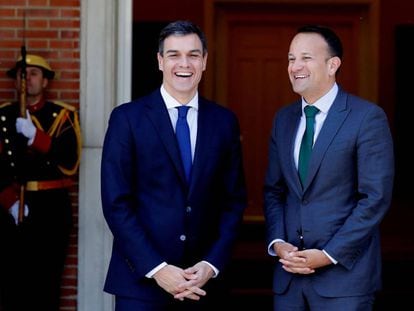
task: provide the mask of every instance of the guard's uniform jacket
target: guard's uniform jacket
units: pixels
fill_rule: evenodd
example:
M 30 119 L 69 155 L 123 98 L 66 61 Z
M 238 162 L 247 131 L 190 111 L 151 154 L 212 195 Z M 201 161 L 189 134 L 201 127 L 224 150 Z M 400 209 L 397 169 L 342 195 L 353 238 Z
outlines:
M 59 101 L 43 101 L 28 107 L 33 123 L 37 129 L 33 143 L 27 147 L 27 138 L 16 132 L 16 119 L 19 115 L 19 103 L 0 103 L 0 227 L 4 227 L 0 229 L 2 254 L 11 254 L 9 264 L 15 267 L 8 282 L 15 282 L 15 284 L 8 284 L 6 288 L 10 288 L 10 295 L 3 294 L 11 300 L 35 304 L 34 300 L 44 300 L 39 303 L 43 310 L 57 310 L 58 301 L 54 297 L 59 297 L 59 284 L 68 244 L 72 218 L 69 188 L 79 166 L 81 142 L 78 115 L 74 107 Z M 16 226 L 8 210 L 19 198 L 21 184 L 24 185 L 24 202 L 28 207 L 29 213 L 20 225 Z M 28 290 L 40 288 L 43 294 L 33 297 L 12 297 L 15 287 L 27 286 Z
M 2 173 L 0 180 L 0 204 L 7 209 L 18 199 L 19 190 L 17 185 L 24 181 L 27 192 L 66 188 L 70 185 L 69 177 L 75 174 L 79 165 L 80 151 L 80 133 L 78 115 L 73 107 L 61 102 L 42 101 L 34 106 L 28 108 L 34 124 L 38 129 L 32 146 L 27 146 L 27 139 L 16 132 L 16 119 L 19 115 L 19 108 L 18 103 L 5 103 L 0 106 L 0 169 Z

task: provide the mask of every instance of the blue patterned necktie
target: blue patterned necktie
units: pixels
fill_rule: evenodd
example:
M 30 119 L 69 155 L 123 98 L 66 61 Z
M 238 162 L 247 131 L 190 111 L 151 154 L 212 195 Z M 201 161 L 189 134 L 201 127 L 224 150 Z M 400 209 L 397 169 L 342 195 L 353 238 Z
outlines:
M 192 164 L 191 149 L 190 133 L 189 128 L 186 117 L 188 111 L 190 107 L 182 105 L 183 106 L 176 107 L 178 110 L 178 117 L 176 125 L 176 134 L 177 140 L 179 147 L 182 161 L 184 169 L 187 182 L 191 181 L 190 180 Z
M 300 148 L 298 169 L 300 180 L 303 187 L 305 183 L 307 176 L 310 158 L 313 146 L 314 134 L 314 130 L 315 116 L 319 111 L 319 109 L 311 105 L 307 105 L 304 109 L 305 114 L 306 118 L 306 128 L 302 140 Z

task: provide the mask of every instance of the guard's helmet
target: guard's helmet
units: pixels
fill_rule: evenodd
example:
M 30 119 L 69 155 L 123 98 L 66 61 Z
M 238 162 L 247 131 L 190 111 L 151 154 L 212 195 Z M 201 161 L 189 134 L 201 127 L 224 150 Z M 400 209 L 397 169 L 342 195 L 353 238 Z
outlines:
M 26 57 L 26 66 L 33 66 L 41 68 L 43 72 L 44 77 L 48 79 L 53 79 L 55 75 L 55 74 L 54 70 L 53 72 L 50 66 L 44 58 L 40 56 L 31 54 L 27 54 Z M 20 55 L 16 62 L 15 67 L 7 71 L 7 75 L 12 78 L 16 78 L 17 71 L 22 65 L 22 58 Z

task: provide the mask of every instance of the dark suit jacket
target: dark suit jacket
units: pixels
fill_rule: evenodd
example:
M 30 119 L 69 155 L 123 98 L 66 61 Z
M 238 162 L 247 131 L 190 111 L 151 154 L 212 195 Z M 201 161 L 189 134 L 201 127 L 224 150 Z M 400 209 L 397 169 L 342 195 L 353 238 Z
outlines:
M 184 268 L 204 259 L 220 270 L 224 268 L 230 257 L 231 251 L 246 203 L 245 183 L 243 173 L 239 126 L 235 115 L 227 109 L 200 97 L 199 101 L 197 141 L 193 164 L 191 185 L 187 185 L 174 132 L 166 107 L 159 90 L 136 101 L 118 106 L 112 112 L 104 142 L 101 173 L 102 200 L 104 216 L 114 236 L 112 255 L 105 285 L 105 291 L 117 295 L 158 301 L 167 295 L 154 281 L 144 276 L 163 261 Z
M 379 225 L 389 207 L 391 198 L 394 172 L 393 145 L 385 113 L 381 108 L 360 98 L 351 95 L 340 89 L 314 145 L 311 157 L 307 181 L 302 190 L 293 155 L 295 138 L 301 115 L 301 100 L 282 109 L 275 118 L 271 135 L 269 163 L 265 184 L 265 215 L 267 223 L 267 243 L 279 238 L 298 246 L 299 242 L 297 231 L 302 227 L 306 249 L 323 249 L 339 263 L 318 269 L 316 273 L 309 276 L 315 289 L 321 296 L 330 297 L 361 295 L 374 292 L 381 287 L 381 259 Z M 282 269 L 281 264 L 277 263 L 274 276 L 274 289 L 276 293 L 284 293 L 293 275 Z

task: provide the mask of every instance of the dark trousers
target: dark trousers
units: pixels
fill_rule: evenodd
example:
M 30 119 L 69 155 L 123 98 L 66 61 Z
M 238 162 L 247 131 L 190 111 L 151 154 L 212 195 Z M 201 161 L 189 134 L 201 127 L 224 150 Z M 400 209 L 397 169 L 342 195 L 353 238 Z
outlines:
M 274 311 L 321 311 L 325 310 L 346 311 L 369 311 L 373 309 L 374 298 L 374 294 L 360 296 L 340 297 L 322 297 L 315 291 L 311 283 L 311 279 L 304 276 L 295 276 L 292 280 L 287 291 L 283 294 L 274 294 Z
M 230 292 L 225 273 L 222 276 L 221 273 L 217 279 L 210 279 L 207 284 L 202 288 L 206 290 L 207 295 L 202 297 L 197 301 L 186 299 L 182 301 L 174 299 L 172 295 L 163 291 L 162 299 L 159 299 L 145 300 L 129 297 L 115 296 L 115 311 L 209 311 L 220 310 L 228 306 L 230 307 L 231 303 L 229 300 Z
M 1 254 L 0 299 L 2 306 L 1 311 L 26 311 L 31 310 L 58 311 L 60 302 L 60 287 L 71 227 L 71 208 L 69 198 L 62 191 L 43 191 L 44 193 L 34 193 L 26 196 L 29 207 L 29 215 L 22 224 L 16 226 L 12 218 L 6 211 L 2 211 L 0 217 L 1 238 L 0 243 Z

